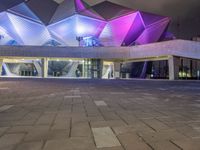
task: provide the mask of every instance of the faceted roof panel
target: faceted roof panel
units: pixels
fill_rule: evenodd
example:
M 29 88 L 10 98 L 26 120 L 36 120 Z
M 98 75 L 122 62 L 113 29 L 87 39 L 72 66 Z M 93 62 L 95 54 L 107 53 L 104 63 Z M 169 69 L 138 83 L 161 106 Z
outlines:
M 94 37 L 98 37 L 104 28 L 106 24 L 106 22 L 88 17 L 79 15 L 78 14 L 67 18 L 68 19 L 63 20 L 59 22 L 48 26 L 48 29 L 56 36 L 64 40 L 67 45 L 76 46 L 78 45 L 78 41 L 77 41 L 76 37 L 87 37 L 91 36 Z
M 105 20 L 103 17 L 99 15 L 96 11 L 91 8 L 89 8 L 84 10 L 80 12 L 79 13 L 79 14 L 93 18 L 100 19 L 101 20 Z
M 155 23 L 167 18 L 167 17 L 157 15 L 153 14 L 140 11 L 140 14 L 143 20 L 145 26 L 148 26 Z
M 94 9 L 94 10 L 104 18 L 107 20 L 114 19 L 114 18 L 122 16 L 130 13 L 134 11 L 133 10 L 129 8 L 107 1 L 104 1 L 104 2 L 97 4 L 91 7 Z
M 144 30 L 145 28 L 143 24 L 143 22 L 140 16 L 139 12 L 138 12 L 129 31 L 128 32 L 128 33 L 125 38 L 123 44 L 126 46 L 128 46 L 132 44 Z
M 18 35 L 22 40 L 24 45 L 41 45 L 47 41 L 51 38 L 49 33 L 45 26 L 43 25 L 18 16 L 8 13 L 8 16 L 12 24 Z
M 19 4 L 20 3 L 24 2 L 24 0 L 1 0 L 0 3 L 0 12 L 4 11 L 14 6 Z
M 20 3 L 20 4 L 13 7 L 8 10 L 8 12 L 10 12 L 14 14 L 18 15 L 25 18 L 39 22 L 40 22 L 42 23 L 40 19 L 33 13 L 25 3 Z
M 77 13 L 82 11 L 89 7 L 90 6 L 81 0 L 64 0 L 59 6 L 56 11 L 52 18 L 50 23 L 53 23 L 58 22 Z M 89 14 L 86 12 L 87 15 L 91 15 Z
M 104 29 L 100 36 L 100 39 L 103 45 L 106 46 L 120 46 L 122 45 L 124 40 L 128 33 L 134 21 L 136 16 L 137 16 L 137 13 L 133 13 L 122 17 L 117 18 L 108 22 L 108 23 Z
M 23 43 L 22 39 L 18 36 L 17 32 L 9 18 L 7 13 L 5 12 L 1 13 L 0 14 L 0 25 L 2 29 L 4 29 L 7 34 L 14 39 L 20 44 L 24 44 Z
M 26 2 L 26 5 L 32 10 L 34 14 L 36 14 L 41 21 L 46 25 L 48 25 L 57 8 L 59 5 L 55 2 L 52 0 L 30 0 Z
M 75 5 L 77 13 L 78 12 L 85 10 L 85 9 L 90 7 L 87 3 L 82 0 L 74 0 Z
M 157 23 L 158 24 L 155 24 L 148 28 L 144 30 L 144 32 L 140 35 L 136 41 L 136 43 L 141 45 L 144 44 L 151 43 L 159 41 L 159 40 L 161 37 L 163 33 L 166 29 L 169 23 L 169 20 L 165 20 L 165 21 Z
M 0 24 L 1 34 L 4 34 L 6 38 L 2 43 L 6 43 L 6 41 L 14 41 L 20 45 L 41 45 L 46 44 L 51 45 L 55 45 L 72 46 L 77 46 L 80 44 L 78 39 L 98 39 L 99 45 L 106 46 L 130 46 L 136 43 L 139 44 L 144 44 L 158 41 L 163 34 L 165 33 L 169 23 L 169 18 L 140 11 L 135 11 L 129 8 L 107 1 L 102 2 L 91 7 L 82 0 L 65 0 L 60 5 L 52 0 L 26 0 L 24 3 L 20 0 L 2 0 L 0 3 L 0 8 L 8 10 L 0 13 Z

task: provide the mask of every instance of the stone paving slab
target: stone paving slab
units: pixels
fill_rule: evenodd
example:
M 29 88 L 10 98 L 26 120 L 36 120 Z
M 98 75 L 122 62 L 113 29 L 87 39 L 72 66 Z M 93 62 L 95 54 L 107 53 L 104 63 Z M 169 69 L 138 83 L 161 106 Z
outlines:
M 12 147 L 20 143 L 22 140 L 24 136 L 24 134 L 7 134 L 3 135 L 0 139 L 0 149 L 5 150 L 3 149 L 8 149 L 9 147 L 9 150 L 11 146 Z
M 110 127 L 104 127 L 102 128 L 92 128 L 93 133 L 95 142 L 97 147 L 98 148 L 113 147 L 121 146 L 121 145 L 116 137 Z
M 94 150 L 95 148 L 95 146 L 92 139 L 80 137 L 78 139 L 78 137 L 76 138 L 65 139 L 59 140 L 51 140 L 47 141 L 45 145 L 43 150 Z
M 94 101 L 97 106 L 107 106 L 107 104 L 103 101 Z
M 0 112 L 3 112 L 13 107 L 15 105 L 4 105 L 0 107 Z
M 152 148 L 148 145 L 138 136 L 134 133 L 125 133 L 127 134 L 122 134 L 118 135 L 118 137 L 121 142 L 123 146 L 126 150 L 134 150 L 132 149 L 141 150 L 151 150 Z
M 24 142 L 26 143 L 21 143 L 19 146 L 18 145 L 16 150 L 41 150 L 43 145 L 43 142 Z
M 200 119 L 199 98 L 200 94 L 199 82 L 165 81 L 113 80 L 71 80 L 43 79 L 11 79 L 0 79 L 1 87 L 5 87 L 10 90 L 0 89 L 0 150 L 199 150 L 200 146 Z M 92 130 L 101 128 L 98 132 Z

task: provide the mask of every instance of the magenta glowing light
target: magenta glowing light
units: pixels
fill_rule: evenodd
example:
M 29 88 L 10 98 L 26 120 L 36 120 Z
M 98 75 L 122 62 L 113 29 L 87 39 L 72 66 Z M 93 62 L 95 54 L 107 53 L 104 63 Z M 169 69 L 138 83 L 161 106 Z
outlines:
M 82 1 L 83 0 L 75 0 L 74 2 L 76 6 L 77 11 L 80 11 L 78 12 L 85 10 L 86 8 Z

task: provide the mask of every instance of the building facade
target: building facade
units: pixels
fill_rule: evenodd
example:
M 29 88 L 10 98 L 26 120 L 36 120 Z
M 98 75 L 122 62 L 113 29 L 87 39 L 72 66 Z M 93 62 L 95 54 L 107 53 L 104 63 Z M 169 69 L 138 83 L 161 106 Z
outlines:
M 75 78 L 144 78 L 167 79 L 199 79 L 199 58 L 184 56 L 179 54 L 173 55 L 176 51 L 172 47 L 173 53 L 169 53 L 170 48 L 166 50 L 162 45 L 171 44 L 163 41 L 172 39 L 173 35 L 167 32 L 167 28 L 170 22 L 170 18 L 128 8 L 106 1 L 93 6 L 90 6 L 82 0 L 66 0 L 62 3 L 58 4 L 52 0 L 30 0 L 10 5 L 2 1 L 2 6 L 7 6 L 0 13 L 0 75 L 5 76 L 20 77 L 18 76 L 52 77 Z M 181 50 L 184 53 L 191 50 L 185 48 L 186 44 L 194 44 L 183 40 Z M 151 43 L 159 47 L 159 50 L 154 50 Z M 173 42 L 175 45 L 181 41 Z M 200 46 L 196 42 L 195 47 Z

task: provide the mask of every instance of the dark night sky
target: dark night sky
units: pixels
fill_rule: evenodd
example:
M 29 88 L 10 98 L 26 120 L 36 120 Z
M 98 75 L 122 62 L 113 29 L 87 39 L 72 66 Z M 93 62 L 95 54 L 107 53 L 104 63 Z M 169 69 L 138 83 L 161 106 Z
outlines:
M 193 36 L 198 35 L 200 34 L 200 0 L 110 0 L 110 1 L 126 6 L 130 7 L 137 10 L 141 10 L 154 13 L 163 15 L 168 16 L 172 18 L 171 27 L 170 25 L 169 31 L 170 31 L 176 35 L 176 37 L 181 38 L 189 39 Z M 105 0 L 85 0 L 85 2 L 87 2 L 92 5 Z M 63 1 L 61 0 L 56 0 L 59 1 Z

